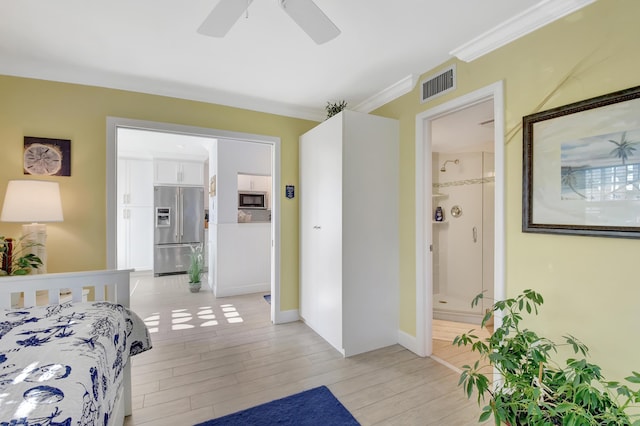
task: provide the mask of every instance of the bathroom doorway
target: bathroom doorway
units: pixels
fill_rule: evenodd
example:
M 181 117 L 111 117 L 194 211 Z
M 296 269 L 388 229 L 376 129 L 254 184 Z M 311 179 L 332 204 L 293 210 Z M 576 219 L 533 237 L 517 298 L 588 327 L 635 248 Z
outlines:
M 433 216 L 432 237 L 433 267 L 432 271 L 433 295 L 433 319 L 440 320 L 480 324 L 487 304 L 493 299 L 494 273 L 494 201 L 495 197 L 494 136 L 494 113 L 493 100 L 490 99 L 435 119 L 431 122 L 432 158 L 432 188 L 431 192 Z M 487 297 L 475 306 L 471 306 L 472 299 L 481 292 Z
M 484 313 L 483 305 L 471 309 L 471 299 L 484 290 L 489 298 L 502 298 L 504 291 L 504 122 L 502 82 L 492 85 L 448 102 L 418 115 L 416 119 L 416 207 L 417 339 L 418 353 L 428 356 L 433 354 L 434 322 L 451 321 L 477 329 Z

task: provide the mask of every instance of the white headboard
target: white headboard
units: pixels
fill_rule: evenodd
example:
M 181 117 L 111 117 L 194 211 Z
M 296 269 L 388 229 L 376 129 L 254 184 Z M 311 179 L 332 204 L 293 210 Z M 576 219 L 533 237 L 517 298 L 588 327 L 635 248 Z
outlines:
M 69 299 L 75 302 L 83 301 L 83 290 L 93 288 L 93 301 L 108 301 L 121 304 L 126 307 L 130 306 L 129 282 L 131 270 L 101 270 L 99 271 L 90 271 L 19 276 L 0 277 L 0 308 L 12 308 L 12 293 L 14 304 L 20 297 L 20 292 L 24 293 L 24 306 L 31 306 L 47 304 L 56 304 Z

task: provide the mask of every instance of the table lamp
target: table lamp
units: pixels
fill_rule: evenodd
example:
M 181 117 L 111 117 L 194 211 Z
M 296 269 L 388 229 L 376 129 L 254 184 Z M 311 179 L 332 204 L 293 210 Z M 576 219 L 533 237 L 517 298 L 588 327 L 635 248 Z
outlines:
M 22 225 L 23 244 L 28 247 L 24 251 L 33 253 L 42 260 L 42 265 L 31 273 L 38 274 L 46 273 L 47 254 L 46 249 L 46 224 L 40 222 L 62 222 L 63 218 L 59 186 L 58 182 L 33 180 L 10 180 L 7 186 L 0 221 L 11 222 L 31 223 Z

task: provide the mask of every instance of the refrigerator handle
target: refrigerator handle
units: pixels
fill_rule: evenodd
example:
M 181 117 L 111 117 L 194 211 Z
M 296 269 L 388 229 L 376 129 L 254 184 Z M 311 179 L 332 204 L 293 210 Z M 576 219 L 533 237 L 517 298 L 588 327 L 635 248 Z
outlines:
M 183 219 L 184 207 L 184 195 L 181 189 L 180 192 L 180 215 L 181 213 L 180 220 L 180 236 L 181 242 L 184 235 L 184 223 Z
M 179 235 L 179 226 L 181 219 L 181 213 L 179 207 L 179 197 L 178 193 L 176 193 L 175 198 L 175 217 L 176 225 L 174 229 L 175 229 L 175 237 L 176 241 L 178 241 Z

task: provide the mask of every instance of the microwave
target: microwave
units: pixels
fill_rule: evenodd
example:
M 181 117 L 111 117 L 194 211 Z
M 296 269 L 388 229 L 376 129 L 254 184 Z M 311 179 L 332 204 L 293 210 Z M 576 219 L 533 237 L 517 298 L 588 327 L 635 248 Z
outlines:
M 267 209 L 267 193 L 259 191 L 240 191 L 238 194 L 238 209 Z

